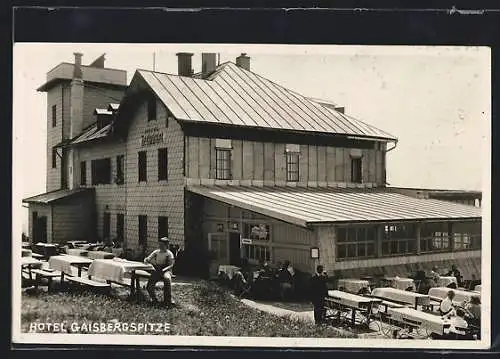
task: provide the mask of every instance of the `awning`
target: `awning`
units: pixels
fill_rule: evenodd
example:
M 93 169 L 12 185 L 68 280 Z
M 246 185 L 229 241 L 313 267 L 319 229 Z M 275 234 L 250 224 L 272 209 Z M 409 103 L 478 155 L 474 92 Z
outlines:
M 22 203 L 30 203 L 49 204 L 58 201 L 67 199 L 76 195 L 83 194 L 89 194 L 93 193 L 94 189 L 92 188 L 76 188 L 74 189 L 63 189 L 49 192 L 23 199 Z
M 346 189 L 275 187 L 189 186 L 188 190 L 197 194 L 251 211 L 301 226 L 306 227 L 312 224 L 328 223 L 373 222 L 424 220 L 450 220 L 481 219 L 481 209 L 456 203 L 430 199 L 421 199 L 387 191 L 383 189 Z

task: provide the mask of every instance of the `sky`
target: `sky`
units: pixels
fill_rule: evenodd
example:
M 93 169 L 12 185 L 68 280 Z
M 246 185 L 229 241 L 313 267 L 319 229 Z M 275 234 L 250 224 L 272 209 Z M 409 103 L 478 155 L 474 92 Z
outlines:
M 251 58 L 251 70 L 285 87 L 307 96 L 331 100 L 352 116 L 386 131 L 398 138 L 397 147 L 387 154 L 387 181 L 392 186 L 449 189 L 480 190 L 484 188 L 485 159 L 489 158 L 491 113 L 490 50 L 484 47 L 329 46 L 255 45 L 81 44 L 19 43 L 14 45 L 13 78 L 13 218 L 19 219 L 19 231 L 27 229 L 27 210 L 22 208 L 21 199 L 45 192 L 47 94 L 35 90 L 46 81 L 46 72 L 62 62 L 74 62 L 73 52 L 83 52 L 83 65 L 88 64 L 106 52 L 106 67 L 126 70 L 128 84 L 137 68 L 177 74 L 177 52 L 192 52 L 194 72 L 201 70 L 201 52 L 218 52 L 221 62 L 232 61 L 243 51 Z

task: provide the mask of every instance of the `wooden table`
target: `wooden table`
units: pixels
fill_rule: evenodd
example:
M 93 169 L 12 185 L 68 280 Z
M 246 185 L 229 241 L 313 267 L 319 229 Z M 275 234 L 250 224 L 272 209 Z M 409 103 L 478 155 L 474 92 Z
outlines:
M 46 259 L 52 256 L 57 255 L 58 251 L 58 246 L 57 244 L 47 243 L 37 243 L 34 248 L 36 253 L 43 255 Z
M 423 328 L 432 333 L 435 333 L 442 336 L 446 330 L 450 328 L 450 321 L 443 318 L 443 317 L 420 311 L 408 307 L 404 308 L 388 308 L 388 319 L 401 323 L 406 327 L 419 329 Z
M 221 272 L 226 274 L 230 280 L 232 278 L 237 271 L 241 270 L 240 267 L 239 267 L 232 265 L 219 265 L 218 270 L 218 274 L 222 273 Z
M 370 317 L 372 309 L 375 305 L 378 305 L 383 301 L 377 298 L 366 297 L 338 290 L 329 290 L 328 295 L 325 299 L 326 307 L 330 309 L 337 310 L 336 315 L 339 320 L 340 318 L 340 313 L 342 309 L 347 309 L 351 310 L 351 323 L 354 327 L 356 323 L 356 312 L 358 311 L 365 314 L 367 319 L 366 325 L 369 325 Z
M 450 290 L 454 292 L 455 296 L 453 302 L 457 304 L 460 304 L 466 301 L 469 302 L 473 296 L 480 296 L 479 292 L 468 291 L 456 289 L 452 289 L 445 287 L 434 287 L 429 289 L 429 296 L 436 299 L 441 300 L 445 299 L 447 296 L 447 294 Z
M 66 250 L 67 255 L 78 256 L 86 257 L 88 253 L 88 251 L 84 249 L 78 248 L 70 248 Z
M 28 270 L 28 274 L 31 281 L 33 279 L 32 276 L 31 270 L 37 268 L 41 268 L 43 264 L 43 262 L 34 258 L 30 257 L 21 257 L 21 270 L 25 268 L 29 269 Z
M 59 255 L 57 256 L 52 256 L 49 260 L 49 264 L 50 268 L 61 271 L 61 283 L 64 279 L 64 275 L 67 274 L 73 276 L 71 267 L 78 267 L 78 277 L 81 277 L 82 268 L 90 265 L 93 260 L 85 257 L 68 255 Z
M 154 270 L 154 267 L 150 264 L 146 264 L 142 262 L 129 261 L 124 259 L 115 258 L 113 259 L 95 259 L 90 266 L 87 273 L 89 278 L 95 277 L 106 280 L 109 283 L 114 283 L 127 286 L 124 282 L 125 275 L 130 275 L 131 279 L 130 287 L 131 291 L 130 293 L 131 297 L 136 297 L 138 300 L 139 292 L 139 279 L 135 272 L 139 270 L 148 271 Z
M 396 289 L 405 290 L 408 288 L 412 288 L 414 290 L 416 289 L 414 280 L 412 278 L 392 277 L 388 277 L 384 279 L 389 282 L 391 287 Z
M 458 285 L 456 277 L 452 276 L 440 276 L 437 280 L 437 286 L 440 287 L 446 287 L 451 284 L 454 283 L 458 286 Z
M 370 284 L 368 280 L 356 279 L 339 279 L 338 282 L 337 286 L 339 290 L 343 290 L 343 291 L 355 294 L 357 294 L 364 288 L 368 288 L 366 289 L 370 290 Z
M 385 300 L 412 305 L 417 310 L 418 305 L 427 306 L 430 304 L 430 300 L 429 295 L 426 295 L 408 291 L 398 289 L 389 287 L 383 288 L 375 288 L 372 292 L 372 296 Z
M 22 248 L 22 257 L 31 257 L 32 255 L 32 250 L 30 249 Z
M 87 254 L 88 258 L 95 259 L 111 259 L 115 257 L 116 256 L 112 253 L 103 251 L 88 251 Z

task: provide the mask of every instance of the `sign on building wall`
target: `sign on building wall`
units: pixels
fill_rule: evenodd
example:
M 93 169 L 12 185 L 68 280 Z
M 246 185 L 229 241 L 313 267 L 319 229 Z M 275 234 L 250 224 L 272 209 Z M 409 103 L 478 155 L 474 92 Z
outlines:
M 144 131 L 144 133 L 141 137 L 141 142 L 139 146 L 144 147 L 164 142 L 164 132 L 159 130 L 158 128 L 149 128 Z

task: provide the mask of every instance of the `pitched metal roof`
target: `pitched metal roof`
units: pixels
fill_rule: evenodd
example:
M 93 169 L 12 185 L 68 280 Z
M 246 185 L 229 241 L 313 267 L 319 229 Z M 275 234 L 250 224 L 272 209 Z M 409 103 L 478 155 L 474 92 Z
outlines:
M 78 144 L 104 138 L 110 135 L 112 129 L 112 125 L 111 123 L 99 129 L 96 123 L 91 126 L 81 134 L 71 141 L 69 144 L 72 145 Z
M 53 202 L 61 200 L 66 199 L 77 194 L 87 193 L 91 193 L 94 191 L 93 188 L 76 188 L 74 189 L 63 189 L 49 192 L 23 199 L 23 203 L 34 203 L 49 204 Z
M 178 76 L 144 70 L 137 71 L 177 119 L 181 121 L 200 122 L 229 125 L 322 133 L 331 133 L 359 137 L 376 138 L 384 140 L 397 140 L 394 136 L 386 132 L 352 117 L 341 113 L 327 106 L 281 86 L 254 73 L 241 68 L 229 62 L 219 66 L 214 73 L 206 79 Z
M 387 191 L 382 189 L 365 189 L 361 190 L 318 188 L 267 187 L 238 187 L 206 186 L 191 186 L 187 189 L 194 193 L 232 205 L 291 223 L 306 227 L 311 224 L 328 223 L 358 222 L 421 220 L 456 219 L 481 219 L 481 209 L 475 207 L 444 201 L 429 199 L 421 199 Z

